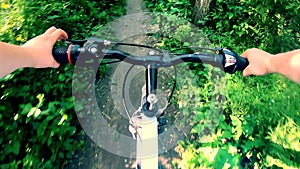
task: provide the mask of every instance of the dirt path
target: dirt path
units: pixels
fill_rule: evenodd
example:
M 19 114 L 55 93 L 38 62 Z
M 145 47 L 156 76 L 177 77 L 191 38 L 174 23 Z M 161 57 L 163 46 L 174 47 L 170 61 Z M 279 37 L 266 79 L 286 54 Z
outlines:
M 82 165 L 82 168 L 93 169 L 135 169 L 134 163 L 134 159 L 129 158 L 116 155 L 101 148 L 87 137 L 86 141 L 87 143 L 86 147 L 87 151 L 86 153 L 87 155 L 85 159 L 85 165 Z M 110 87 L 112 84 L 111 77 L 116 68 L 118 64 L 109 65 L 105 77 L 99 82 L 97 88 L 101 89 L 101 93 L 98 97 L 100 102 L 99 105 L 105 105 L 109 112 L 109 116 L 113 118 L 118 118 L 118 115 L 114 116 L 114 114 L 118 114 L 115 109 L 113 101 L 111 99 L 111 94 Z M 126 15 L 129 15 L 142 12 L 143 4 L 143 0 L 127 0 Z M 115 32 L 116 33 L 115 37 L 122 38 L 123 35 L 127 35 L 128 33 L 123 31 L 132 30 L 139 26 L 135 24 L 127 24 L 122 26 L 118 25 L 114 26 Z M 128 121 L 123 122 L 127 126 Z M 126 129 L 125 125 L 123 129 L 127 131 L 127 127 Z M 109 92 L 102 93 L 107 90 Z M 119 121 L 119 119 L 116 120 Z M 132 22 L 135 23 L 137 22 Z
M 131 14 L 143 12 L 142 7 L 143 9 L 143 0 L 129 0 L 125 1 L 127 2 L 126 10 L 126 14 L 129 15 Z
M 76 168 L 85 169 L 135 169 L 135 158 L 125 157 L 119 156 L 109 152 L 101 148 L 96 144 L 86 135 L 86 140 L 85 151 L 78 154 L 74 160 L 73 164 L 67 166 L 66 169 L 72 169 Z M 108 67 L 105 77 L 98 83 L 97 88 L 101 93 L 96 94 L 98 98 L 99 102 L 99 106 L 105 106 L 105 110 L 109 111 L 109 118 L 116 121 L 121 125 L 117 126 L 118 130 L 124 132 L 128 132 L 128 121 L 120 120 L 118 110 L 116 110 L 116 106 L 111 97 L 111 93 L 116 92 L 120 92 L 120 89 L 111 89 L 110 86 L 113 86 L 115 82 L 111 79 L 114 72 L 120 64 L 114 64 L 109 66 Z M 142 24 L 143 16 L 139 17 L 130 17 L 127 20 L 119 22 L 118 21 L 112 24 L 114 30 L 115 36 L 120 40 L 130 41 L 134 43 L 147 44 L 147 39 L 141 36 L 135 37 L 134 35 L 139 33 L 142 29 L 146 29 Z M 161 169 L 168 169 L 172 168 L 172 160 L 178 158 L 176 153 L 172 150 L 171 150 L 159 156 Z M 127 16 L 135 15 L 143 12 L 143 0 L 127 0 Z M 140 96 L 138 96 L 132 100 L 139 100 Z M 141 88 L 141 86 L 136 86 L 136 88 Z

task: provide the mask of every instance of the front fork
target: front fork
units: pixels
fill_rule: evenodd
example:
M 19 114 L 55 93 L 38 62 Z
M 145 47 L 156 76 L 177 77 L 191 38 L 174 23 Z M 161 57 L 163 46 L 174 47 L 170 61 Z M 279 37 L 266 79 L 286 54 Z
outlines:
M 162 125 L 158 123 L 162 120 L 158 119 L 160 115 L 163 110 L 160 110 L 156 103 L 158 100 L 155 92 L 157 85 L 157 77 L 158 71 L 155 65 L 148 65 L 146 68 L 146 85 L 142 89 L 141 106 L 138 111 L 133 114 L 130 120 L 129 130 L 132 134 L 133 138 L 137 140 L 136 151 L 137 165 L 136 169 L 158 169 L 158 131 Z
M 133 137 L 136 138 L 137 143 L 136 146 L 136 156 L 137 164 L 136 168 L 139 169 L 157 169 L 158 167 L 158 132 L 157 128 L 158 124 L 157 119 L 156 117 L 148 117 L 141 113 L 140 116 L 132 118 L 132 121 L 135 127 Z

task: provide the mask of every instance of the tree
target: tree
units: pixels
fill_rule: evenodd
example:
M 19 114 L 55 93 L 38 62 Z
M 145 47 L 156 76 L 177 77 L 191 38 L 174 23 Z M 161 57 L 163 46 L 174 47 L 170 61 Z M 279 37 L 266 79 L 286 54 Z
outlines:
M 195 25 L 199 25 L 199 21 L 203 20 L 203 19 L 205 15 L 208 11 L 210 6 L 210 4 L 212 0 L 195 0 L 195 4 L 192 17 L 192 21 Z

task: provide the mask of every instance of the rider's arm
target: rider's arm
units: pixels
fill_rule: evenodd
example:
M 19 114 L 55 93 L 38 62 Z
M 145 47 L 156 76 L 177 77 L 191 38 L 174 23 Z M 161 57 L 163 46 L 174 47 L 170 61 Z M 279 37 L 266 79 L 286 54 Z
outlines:
M 19 46 L 2 42 L 0 42 L 0 78 L 10 73 L 19 68 L 29 67 L 38 68 L 52 67 L 57 68 L 59 65 L 54 59 L 52 55 L 52 49 L 54 44 L 59 40 L 63 39 L 67 39 L 68 37 L 66 32 L 60 29 L 54 28 L 56 27 L 51 27 L 44 33 L 26 42 L 23 46 Z
M 244 57 L 248 59 L 249 63 L 248 67 L 243 71 L 243 75 L 245 76 L 250 75 L 264 75 L 270 73 L 278 73 L 285 76 L 294 81 L 298 83 L 300 83 L 300 49 L 284 53 L 280 53 L 275 55 L 268 53 L 259 49 L 253 48 L 255 49 L 249 49 L 245 51 L 242 55 Z

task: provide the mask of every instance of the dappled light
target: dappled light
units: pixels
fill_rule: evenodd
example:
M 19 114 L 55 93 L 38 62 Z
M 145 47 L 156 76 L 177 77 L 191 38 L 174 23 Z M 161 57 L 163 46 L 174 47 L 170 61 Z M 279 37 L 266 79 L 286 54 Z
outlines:
M 190 63 L 179 65 L 175 68 L 161 69 L 158 80 L 160 89 L 157 94 L 166 110 L 160 113 L 168 120 L 163 129 L 160 125 L 159 141 L 166 145 L 159 145 L 159 167 L 163 169 L 179 169 L 280 168 L 300 168 L 300 85 L 278 74 L 243 77 L 241 73 L 228 74 L 207 64 Z M 137 73 L 126 83 L 122 83 L 129 67 L 123 69 L 102 63 L 101 67 L 91 71 L 89 66 L 79 68 L 69 64 L 62 64 L 56 69 L 44 69 L 22 68 L 0 79 L 0 168 L 56 168 L 73 169 L 77 168 L 126 169 L 134 169 L 138 163 L 135 157 L 135 152 L 119 155 L 136 143 L 132 136 L 139 136 L 129 132 L 129 120 L 122 106 L 127 103 L 130 116 L 140 105 L 142 88 L 145 83 L 144 70 L 132 69 Z M 19 45 L 40 34 L 52 26 L 65 30 L 71 40 L 88 39 L 92 37 L 103 38 L 114 41 L 131 42 L 157 47 L 155 52 L 170 51 L 173 55 L 188 52 L 199 52 L 197 47 L 219 47 L 231 49 L 239 54 L 250 48 L 259 48 L 275 54 L 300 48 L 300 0 L 243 0 L 235 1 L 213 0 L 138 0 L 105 0 L 101 1 L 91 0 L 72 1 L 64 0 L 25 0 L 1 0 L 0 5 L 0 39 L 4 42 Z M 153 49 L 149 48 L 139 51 L 140 47 L 135 46 L 127 49 L 123 46 L 119 48 L 131 54 L 153 55 Z M 101 133 L 104 138 L 110 130 L 116 133 L 112 139 L 101 139 L 98 132 L 104 124 L 109 128 Z M 125 147 L 113 141 L 121 141 L 121 136 L 127 137 L 128 143 L 124 142 Z M 115 149 L 115 153 L 105 149 L 104 143 Z M 125 101 L 122 102 L 122 87 L 126 88 Z M 66 47 L 67 41 L 60 41 L 55 45 Z M 94 127 L 87 132 L 82 124 Z M 80 105 L 76 100 L 76 93 L 80 93 Z M 147 22 L 151 24 L 145 25 L 133 22 Z M 168 106 L 167 98 L 173 96 Z M 148 16 L 144 13 L 153 14 Z

